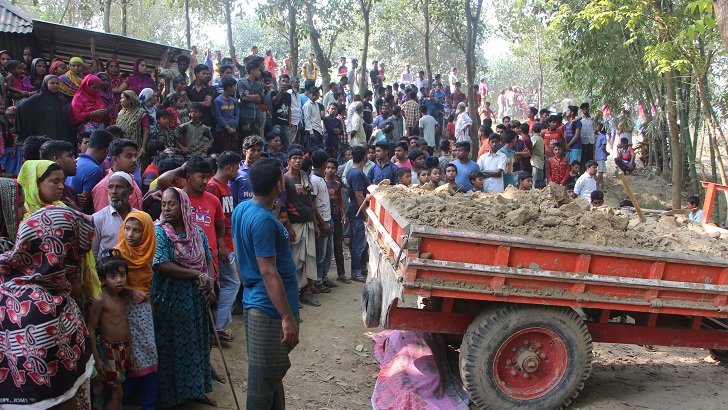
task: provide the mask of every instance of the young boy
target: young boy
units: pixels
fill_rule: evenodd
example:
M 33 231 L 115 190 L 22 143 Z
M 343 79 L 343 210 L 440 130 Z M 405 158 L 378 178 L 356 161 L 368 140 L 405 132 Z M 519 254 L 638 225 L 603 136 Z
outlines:
M 80 132 L 77 137 L 77 141 L 78 149 L 79 154 L 85 154 L 88 148 L 91 133 L 87 131 L 83 131 L 85 132 Z
M 599 190 L 594 190 L 596 191 L 592 191 L 590 196 L 591 198 L 591 207 L 593 208 L 603 206 L 604 202 L 604 194 L 603 192 Z
M 617 148 L 617 156 L 614 160 L 616 165 L 625 173 L 631 173 L 635 171 L 635 157 L 633 148 L 629 144 L 628 138 L 621 138 L 620 143 Z
M 518 184 L 517 188 L 521 191 L 526 191 L 531 190 L 533 181 L 532 174 L 523 171 L 518 174 L 517 182 Z
M 412 181 L 417 181 L 419 175 L 419 171 L 424 168 L 425 162 L 425 156 L 424 152 L 418 149 L 412 149 L 408 154 L 408 158 L 411 164 L 412 168 L 411 172 L 412 174 Z
M 442 177 L 442 170 L 439 166 L 435 166 L 430 168 L 429 184 L 433 189 L 438 187 L 440 184 Z
M 130 338 L 131 334 L 127 318 L 126 301 L 121 295 L 126 283 L 128 268 L 126 261 L 119 256 L 118 251 L 111 250 L 108 255 L 102 258 L 97 265 L 97 271 L 99 278 L 104 284 L 104 291 L 92 303 L 88 326 L 90 335 L 92 352 L 95 360 L 96 369 L 103 379 L 103 384 L 110 394 L 104 410 L 122 409 L 121 401 L 123 394 L 122 384 L 126 379 L 126 370 L 131 367 L 133 356 Z M 101 332 L 97 335 L 96 331 L 97 327 Z
M 517 185 L 514 173 L 515 153 L 513 149 L 517 136 L 515 132 L 509 129 L 508 131 L 504 132 L 502 137 L 503 145 L 499 150 L 499 152 L 503 153 L 507 158 L 506 172 L 503 173 L 503 178 L 504 188 L 510 186 L 515 186 Z
M 541 136 L 544 141 L 545 153 L 545 157 L 547 161 L 555 155 L 553 150 L 554 144 L 558 143 L 562 144 L 562 150 L 564 150 L 565 141 L 563 127 L 560 127 L 561 123 L 561 117 L 556 115 L 551 115 L 548 119 L 548 128 L 541 131 Z
M 603 189 L 603 177 L 606 170 L 606 160 L 609 153 L 607 150 L 607 138 L 603 130 L 603 124 L 597 122 L 596 129 L 597 136 L 595 140 L 595 157 L 598 164 L 598 168 L 597 185 L 599 190 Z
M 700 223 L 702 218 L 702 209 L 699 208 L 700 202 L 699 197 L 695 196 L 690 196 L 687 200 L 687 208 L 692 211 L 687 215 L 688 219 L 695 222 Z
M 274 158 L 280 163 L 282 168 L 286 168 L 288 164 L 288 157 L 286 153 L 282 151 L 282 143 L 281 139 L 280 132 L 274 129 L 266 135 L 267 145 L 265 152 L 267 153 L 270 158 Z
M 337 178 L 338 162 L 333 158 L 329 158 L 327 161 L 324 178 L 328 190 L 331 209 L 332 219 L 334 223 L 333 236 L 333 250 L 337 271 L 337 281 L 347 284 L 352 283 L 346 276 L 343 249 L 343 228 L 347 223 L 346 214 L 343 201 L 341 184 Z
M 170 128 L 171 114 L 165 110 L 157 110 L 157 122 L 155 126 L 150 129 L 150 139 L 155 140 L 162 141 L 167 148 L 176 148 L 178 144 L 177 143 L 178 137 L 177 133 Z
M 569 169 L 568 160 L 564 155 L 564 149 L 562 143 L 558 142 L 553 145 L 552 149 L 554 156 L 548 159 L 547 180 L 561 185 L 565 185 L 569 177 Z
M 224 77 L 221 83 L 223 89 L 222 94 L 216 97 L 213 102 L 213 111 L 216 121 L 215 145 L 219 152 L 225 151 L 230 149 L 237 150 L 238 148 L 236 140 L 237 138 L 236 130 L 239 120 L 239 106 L 234 96 L 237 90 L 237 81 L 231 77 Z
M 455 192 L 458 193 L 465 193 L 468 191 L 461 185 L 456 183 L 455 181 L 457 177 L 458 171 L 457 167 L 452 163 L 446 165 L 445 170 L 445 174 L 444 183 L 440 186 L 447 186 Z
M 201 120 L 203 111 L 203 107 L 201 103 L 192 103 L 189 113 L 192 121 L 182 124 L 177 130 L 179 135 L 178 140 L 179 149 L 189 158 L 194 155 L 206 156 L 209 149 L 213 141 L 212 135 L 209 127 L 205 126 Z
M 585 164 L 586 172 L 578 178 L 575 184 L 573 193 L 571 195 L 574 199 L 580 196 L 582 196 L 591 202 L 591 193 L 597 190 L 596 181 L 595 177 L 597 173 L 597 165 L 596 161 L 590 160 Z
M 575 184 L 577 179 L 578 179 L 581 174 L 581 165 L 579 161 L 575 160 L 570 163 L 570 168 L 569 175 L 566 182 L 568 184 Z
M 424 187 L 425 185 L 429 185 L 428 183 L 429 181 L 430 173 L 429 169 L 425 168 L 421 168 L 418 172 L 418 181 L 419 187 Z
M 474 171 L 469 174 L 469 180 L 473 187 L 472 190 L 468 191 L 469 193 L 478 192 L 484 192 L 484 178 L 482 173 L 478 171 Z
M 410 169 L 405 167 L 402 167 L 397 170 L 396 174 L 397 178 L 399 184 L 401 184 L 406 187 L 410 186 L 412 182 L 412 174 Z

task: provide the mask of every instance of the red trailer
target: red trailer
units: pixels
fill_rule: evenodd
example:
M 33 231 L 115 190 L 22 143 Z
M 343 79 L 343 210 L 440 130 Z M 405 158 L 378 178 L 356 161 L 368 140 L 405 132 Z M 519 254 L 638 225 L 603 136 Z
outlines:
M 463 335 L 459 361 L 462 380 L 473 402 L 480 408 L 505 409 L 549 409 L 566 407 L 578 394 L 591 371 L 592 342 L 677 346 L 715 349 L 714 354 L 721 355 L 720 349 L 728 349 L 728 310 L 728 260 L 711 257 L 554 242 L 476 232 L 413 225 L 399 214 L 372 185 L 370 206 L 367 212 L 367 237 L 370 254 L 369 266 L 370 278 L 363 290 L 362 313 L 365 326 Z M 632 319 L 627 324 L 619 318 L 627 316 Z

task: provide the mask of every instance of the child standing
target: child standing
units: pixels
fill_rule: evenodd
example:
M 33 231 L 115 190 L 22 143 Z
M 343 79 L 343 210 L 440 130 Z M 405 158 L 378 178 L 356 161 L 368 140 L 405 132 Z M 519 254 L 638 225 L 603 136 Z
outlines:
M 552 146 L 554 156 L 548 159 L 547 180 L 561 185 L 565 185 L 569 177 L 569 167 L 568 160 L 564 155 L 564 150 L 563 146 L 559 141 Z
M 411 185 L 412 181 L 412 175 L 411 170 L 405 167 L 402 167 L 397 170 L 396 174 L 398 182 L 398 184 L 402 184 L 403 186 L 408 187 Z
M 343 239 L 343 228 L 347 223 L 346 215 L 342 195 L 342 189 L 341 184 L 337 179 L 338 162 L 333 158 L 328 158 L 324 175 L 329 195 L 332 217 L 334 223 L 333 238 L 333 248 L 337 271 L 337 281 L 348 284 L 352 283 L 346 276 L 344 268 Z
M 96 369 L 103 379 L 103 384 L 109 392 L 109 399 L 105 406 L 105 410 L 122 409 L 121 401 L 123 394 L 122 384 L 126 378 L 126 370 L 131 367 L 133 357 L 130 338 L 131 334 L 127 317 L 126 301 L 121 295 L 126 283 L 128 266 L 116 250 L 109 250 L 108 255 L 100 260 L 97 269 L 99 277 L 104 283 L 104 292 L 93 301 L 90 312 L 89 327 L 90 337 L 92 341 L 91 346 L 95 362 Z M 96 334 L 97 327 L 101 330 L 100 334 Z
M 238 146 L 236 142 L 237 137 L 236 130 L 239 120 L 239 107 L 234 95 L 237 89 L 237 83 L 235 79 L 231 77 L 227 77 L 222 80 L 223 93 L 214 99 L 213 104 L 213 111 L 216 121 L 215 147 L 221 152 L 231 149 L 237 150 Z
M 150 134 L 150 139 L 155 140 L 162 141 L 167 148 L 175 148 L 177 145 L 177 141 L 178 137 L 176 132 L 170 128 L 172 115 L 166 110 L 158 110 L 157 115 L 157 121 L 155 126 L 151 127 Z
M 515 153 L 513 149 L 517 135 L 514 131 L 509 130 L 503 133 L 503 146 L 498 150 L 507 157 L 506 172 L 503 173 L 503 178 L 504 188 L 510 186 L 517 186 L 514 173 Z
M 418 183 L 419 187 L 422 187 L 428 184 L 430 175 L 430 172 L 425 166 L 418 171 Z
M 446 165 L 445 172 L 445 182 L 441 185 L 446 185 L 456 193 L 465 193 L 467 192 L 463 186 L 455 182 L 458 172 L 457 168 L 453 163 Z
M 439 186 L 442 179 L 442 170 L 441 168 L 436 166 L 437 167 L 432 167 L 430 170 L 429 183 L 433 189 L 438 187 Z
M 203 108 L 202 104 L 198 103 L 192 103 L 189 113 L 192 121 L 182 124 L 178 129 L 178 139 L 179 149 L 188 157 L 195 155 L 207 156 L 207 152 L 211 145 L 213 140 L 211 133 L 210 128 L 204 125 L 201 120 Z
M 603 177 L 606 170 L 606 160 L 609 153 L 607 150 L 607 138 L 603 130 L 604 126 L 600 122 L 596 126 L 596 130 L 597 136 L 595 140 L 595 158 L 598 164 L 598 168 L 597 185 L 598 189 L 603 190 Z
M 482 173 L 478 171 L 472 171 L 469 176 L 469 180 L 473 187 L 470 192 L 484 192 L 484 178 Z

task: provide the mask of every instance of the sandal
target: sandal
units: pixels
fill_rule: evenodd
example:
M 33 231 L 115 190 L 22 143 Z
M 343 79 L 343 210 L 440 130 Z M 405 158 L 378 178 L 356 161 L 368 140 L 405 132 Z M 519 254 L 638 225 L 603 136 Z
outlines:
M 320 292 L 319 288 L 317 286 L 313 285 L 311 286 L 309 286 L 309 292 L 312 294 L 319 294 Z
M 218 338 L 222 341 L 233 341 L 234 339 L 229 330 L 225 329 L 220 329 L 222 330 L 217 330 L 217 334 Z
M 346 284 L 350 284 L 351 282 L 352 281 L 345 276 L 341 275 L 342 276 L 338 276 L 336 280 L 338 281 Z
M 300 298 L 300 302 L 304 304 L 316 307 L 320 307 L 321 303 L 315 299 L 309 294 L 306 295 L 301 297 Z
M 321 293 L 331 293 L 331 289 L 327 287 L 322 284 L 314 287 Z
M 329 288 L 334 288 L 339 286 L 337 285 L 329 279 L 327 278 L 323 281 L 323 285 Z
M 366 277 L 364 276 L 357 276 L 359 277 L 353 278 L 351 280 L 362 283 L 366 283 Z

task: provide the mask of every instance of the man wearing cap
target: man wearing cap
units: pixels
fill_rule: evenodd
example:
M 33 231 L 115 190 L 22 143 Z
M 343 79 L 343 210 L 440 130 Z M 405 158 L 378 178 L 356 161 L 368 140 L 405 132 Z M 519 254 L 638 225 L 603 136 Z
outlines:
M 130 205 L 129 200 L 132 190 L 133 180 L 130 174 L 122 171 L 111 173 L 111 175 L 106 184 L 108 191 L 107 197 L 109 204 L 97 212 L 92 215 L 94 222 L 96 233 L 92 242 L 92 249 L 94 256 L 98 258 L 99 253 L 104 250 L 112 248 L 119 243 L 119 231 L 122 224 L 128 214 L 136 209 Z
M 109 181 L 114 174 L 118 172 L 123 172 L 130 175 L 136 170 L 137 164 L 136 155 L 137 157 L 138 145 L 134 142 L 127 139 L 119 139 L 112 142 L 109 149 L 109 155 L 112 165 L 105 178 L 100 181 L 92 190 L 93 203 L 95 212 L 99 211 L 110 204 L 109 197 Z M 142 200 L 143 196 L 136 182 L 132 180 L 131 184 L 133 189 L 129 192 L 129 196 L 128 200 L 132 207 L 138 209 L 142 209 Z
M 460 102 L 457 107 L 457 118 L 455 124 L 455 136 L 456 142 L 464 141 L 471 142 L 471 139 L 469 135 L 469 129 L 473 122 L 472 120 L 467 112 L 467 107 L 464 102 Z

